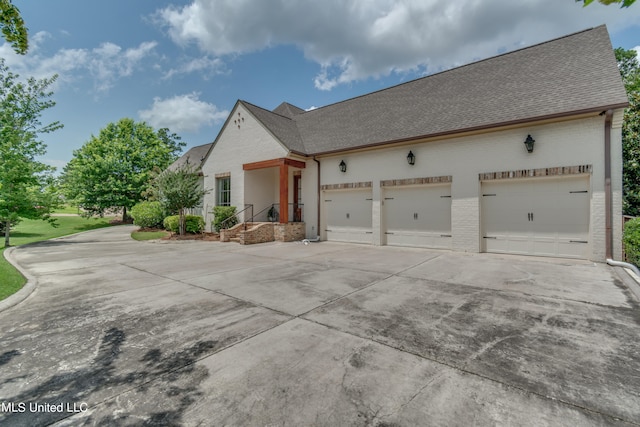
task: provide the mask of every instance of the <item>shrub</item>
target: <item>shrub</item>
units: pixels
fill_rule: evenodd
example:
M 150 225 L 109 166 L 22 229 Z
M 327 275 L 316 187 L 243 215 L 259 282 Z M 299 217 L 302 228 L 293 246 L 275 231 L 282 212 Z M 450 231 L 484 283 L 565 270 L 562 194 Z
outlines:
M 640 218 L 634 218 L 626 223 L 624 228 L 623 239 L 627 260 L 631 263 L 637 266 L 640 265 Z
M 164 210 L 160 202 L 156 201 L 144 201 L 133 206 L 130 212 L 134 224 L 139 226 L 149 228 L 162 226 L 164 215 Z
M 204 221 L 202 217 L 198 215 L 185 215 L 186 227 L 186 232 L 194 234 L 202 232 L 204 228 Z M 169 216 L 170 217 L 165 218 L 163 223 L 165 229 L 173 233 L 178 233 L 179 229 L 179 215 Z
M 236 206 L 215 206 L 213 209 L 214 218 L 212 223 L 215 231 L 219 231 L 222 223 L 227 220 L 229 220 L 224 224 L 224 228 L 230 228 L 238 223 L 237 217 L 235 217 L 236 211 Z

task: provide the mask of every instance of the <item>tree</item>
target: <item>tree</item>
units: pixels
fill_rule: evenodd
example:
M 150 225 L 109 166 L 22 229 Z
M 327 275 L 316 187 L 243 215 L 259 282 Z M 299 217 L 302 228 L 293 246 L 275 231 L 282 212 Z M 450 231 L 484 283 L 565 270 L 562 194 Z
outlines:
M 107 209 L 122 209 L 124 222 L 127 218 L 127 210 L 143 199 L 143 194 L 147 189 L 151 174 L 155 168 L 164 169 L 174 161 L 184 145 L 175 134 L 170 135 L 168 129 L 162 129 L 156 132 L 144 122 L 138 123 L 128 117 L 115 123 L 111 123 L 101 130 L 98 137 L 93 136 L 79 149 L 74 151 L 72 160 L 64 167 L 63 188 L 66 195 L 77 202 L 78 206 L 82 207 L 86 216 L 98 215 L 103 216 Z
M 28 49 L 28 40 L 27 29 L 18 8 L 11 3 L 11 0 L 0 0 L 0 25 L 1 31 L 6 41 L 10 43 L 14 50 L 19 54 L 25 54 Z
M 186 231 L 186 210 L 198 207 L 202 201 L 203 196 L 209 191 L 203 189 L 201 184 L 199 175 L 192 166 L 187 163 L 182 166 L 173 170 L 166 170 L 162 172 L 155 178 L 153 186 L 155 198 L 161 203 L 167 212 L 176 212 L 179 216 L 179 234 L 184 235 Z
M 623 165 L 623 211 L 626 215 L 639 216 L 640 212 L 640 64 L 635 50 L 626 50 L 622 48 L 616 48 L 615 53 L 619 68 L 629 99 L 630 106 L 625 110 L 622 131 Z
M 49 214 L 58 202 L 57 195 L 53 189 L 53 168 L 35 159 L 46 153 L 46 145 L 38 139 L 38 134 L 53 132 L 63 126 L 57 121 L 44 126 L 40 120 L 43 111 L 54 106 L 55 102 L 49 98 L 54 94 L 47 88 L 55 82 L 57 75 L 47 79 L 38 80 L 31 78 L 25 82 L 19 81 L 19 76 L 10 72 L 0 58 L 0 219 L 4 224 L 5 246 L 9 246 L 9 240 L 11 225 L 16 223 L 20 218 L 43 219 L 53 222 Z
M 621 4 L 621 8 L 630 6 L 636 1 L 634 0 L 598 0 L 598 2 L 604 5 L 617 4 Z M 583 2 L 585 7 L 589 5 L 589 4 L 593 3 L 594 0 L 574 0 L 577 2 Z
M 623 147 L 623 210 L 624 214 L 634 216 L 640 216 L 640 92 L 636 91 L 629 93 L 629 99 L 630 105 L 625 111 L 622 131 Z

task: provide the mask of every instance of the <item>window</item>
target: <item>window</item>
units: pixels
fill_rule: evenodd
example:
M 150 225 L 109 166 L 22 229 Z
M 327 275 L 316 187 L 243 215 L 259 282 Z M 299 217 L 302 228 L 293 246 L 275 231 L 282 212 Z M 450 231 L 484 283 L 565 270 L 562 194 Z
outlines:
M 230 177 L 216 178 L 217 206 L 231 206 L 230 189 Z

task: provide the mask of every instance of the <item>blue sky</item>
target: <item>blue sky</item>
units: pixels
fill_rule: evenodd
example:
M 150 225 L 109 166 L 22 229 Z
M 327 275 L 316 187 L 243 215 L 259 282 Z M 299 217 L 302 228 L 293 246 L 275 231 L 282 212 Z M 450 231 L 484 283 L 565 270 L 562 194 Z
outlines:
M 614 47 L 634 48 L 640 45 L 640 3 L 628 9 L 594 4 L 586 8 L 570 0 L 459 0 L 450 3 L 439 0 L 325 0 L 321 1 L 269 0 L 113 0 L 105 1 L 67 0 L 14 0 L 29 27 L 30 49 L 26 56 L 15 55 L 7 44 L 0 44 L 0 53 L 13 72 L 26 76 L 42 77 L 60 74 L 54 89 L 57 106 L 45 113 L 44 122 L 60 120 L 65 129 L 41 136 L 49 150 L 42 160 L 61 169 L 77 149 L 107 124 L 128 116 L 157 128 L 168 127 L 182 137 L 188 148 L 213 141 L 238 98 L 271 110 L 286 101 L 305 109 L 322 106 L 508 51 L 606 23 Z

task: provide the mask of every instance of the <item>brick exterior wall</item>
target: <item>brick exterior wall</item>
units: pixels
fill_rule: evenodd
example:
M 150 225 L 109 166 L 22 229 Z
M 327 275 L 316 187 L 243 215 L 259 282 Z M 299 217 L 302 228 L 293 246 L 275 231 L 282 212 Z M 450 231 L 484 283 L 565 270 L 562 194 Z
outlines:
M 451 183 L 451 230 L 453 251 L 482 252 L 481 181 L 525 177 L 539 177 L 579 173 L 589 174 L 591 200 L 590 204 L 589 259 L 603 261 L 605 256 L 604 149 L 604 117 L 596 114 L 571 119 L 526 124 L 459 136 L 428 140 L 389 147 L 348 152 L 317 157 L 322 165 L 320 191 L 372 188 L 372 227 L 374 244 L 384 244 L 383 233 L 385 221 L 380 189 L 388 186 L 424 184 L 425 176 Z M 240 105 L 231 113 L 236 121 L 240 111 L 241 128 L 233 123 L 222 131 L 210 156 L 203 167 L 206 189 L 212 190 L 205 198 L 205 208 L 210 212 L 215 200 L 215 174 L 230 172 L 232 204 L 241 208 L 262 193 L 270 199 L 277 198 L 277 185 L 263 188 L 262 184 L 277 180 L 277 176 L 258 171 L 242 171 L 242 164 L 287 156 L 286 150 Z M 612 126 L 612 177 L 614 258 L 621 259 L 622 210 L 621 127 L 623 110 L 615 110 Z M 305 208 L 306 233 L 313 237 L 319 231 L 322 239 L 326 239 L 326 213 L 321 215 L 320 230 L 316 229 L 317 172 L 313 160 L 307 160 L 307 169 L 302 171 L 302 195 Z M 284 239 L 298 240 L 297 232 L 287 230 L 275 231 L 273 224 L 270 231 Z M 528 153 L 523 143 L 529 133 L 536 141 L 533 153 Z M 265 228 L 266 237 L 245 236 L 246 243 L 266 239 L 270 234 Z M 406 157 L 410 150 L 416 155 L 415 165 L 408 165 Z M 344 174 L 336 167 L 343 159 L 349 166 Z M 321 200 L 320 212 L 326 212 L 325 203 Z
M 219 238 L 220 242 L 229 242 L 231 238 L 233 238 L 237 237 L 240 232 L 240 231 L 244 230 L 244 226 L 246 226 L 242 223 L 241 223 L 234 225 L 232 228 L 228 229 L 224 229 L 220 230 L 219 234 Z M 250 222 L 246 225 L 250 226 Z
M 287 151 L 241 104 L 237 104 L 231 113 L 229 121 L 218 136 L 210 155 L 202 167 L 205 189 L 210 191 L 204 198 L 204 204 L 207 214 L 205 221 L 206 230 L 210 232 L 212 217 L 211 212 L 216 203 L 216 175 L 223 174 L 230 177 L 231 191 L 231 205 L 237 207 L 238 211 L 244 209 L 245 203 L 252 203 L 251 199 L 246 201 L 245 193 L 247 189 L 246 180 L 243 164 L 283 157 L 287 156 Z M 264 206 L 256 206 L 257 210 Z M 270 196 L 270 203 L 274 202 Z
M 272 223 L 259 223 L 254 225 L 249 229 L 241 231 L 237 234 L 240 240 L 240 244 L 244 245 L 262 243 L 274 241 L 274 228 Z
M 385 220 L 381 207 L 380 188 L 392 185 L 409 185 L 423 181 L 427 177 L 442 177 L 442 182 L 451 182 L 451 230 L 453 251 L 482 252 L 481 181 L 517 178 L 530 178 L 580 174 L 589 174 L 591 195 L 590 212 L 590 259 L 604 262 L 605 254 L 604 161 L 604 117 L 594 114 L 593 116 L 545 123 L 533 123 L 517 127 L 393 147 L 338 154 L 321 158 L 322 170 L 322 189 L 354 188 L 354 183 L 372 183 L 373 244 L 383 244 L 382 232 Z M 618 259 L 621 255 L 622 204 L 621 167 L 621 134 L 620 127 L 622 110 L 615 111 L 612 127 L 612 173 L 614 256 Z M 536 140 L 533 153 L 528 153 L 523 143 L 529 133 Z M 415 165 L 408 165 L 406 157 L 410 150 L 416 155 Z M 344 174 L 336 166 L 343 159 L 349 166 Z M 327 228 L 324 221 L 320 230 Z M 320 238 L 327 239 L 324 231 Z
M 301 240 L 305 238 L 305 223 L 290 223 L 286 224 L 274 224 L 274 239 L 277 241 L 288 242 Z

